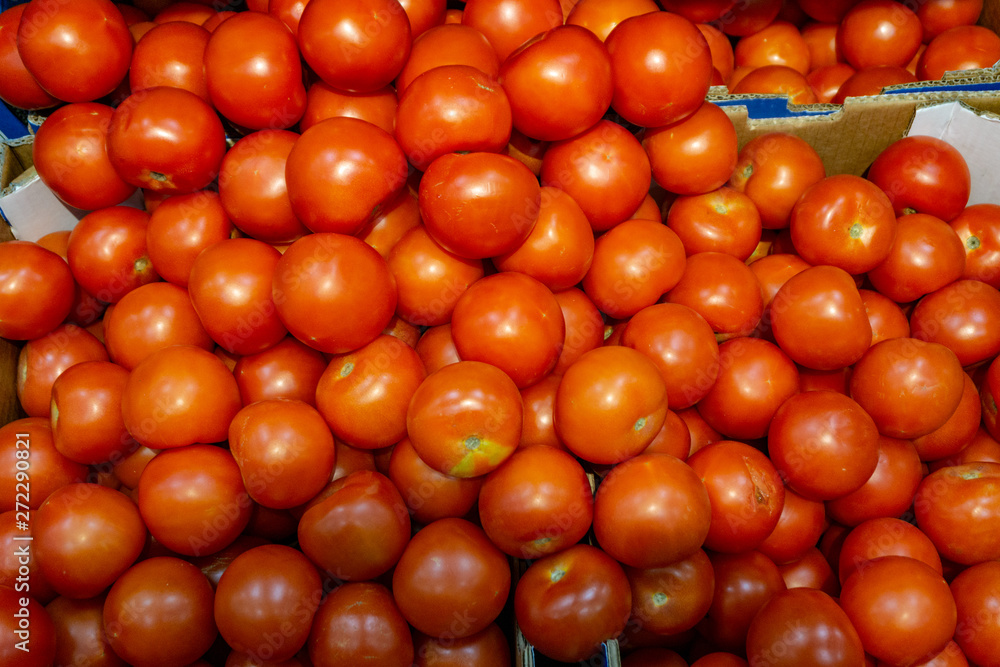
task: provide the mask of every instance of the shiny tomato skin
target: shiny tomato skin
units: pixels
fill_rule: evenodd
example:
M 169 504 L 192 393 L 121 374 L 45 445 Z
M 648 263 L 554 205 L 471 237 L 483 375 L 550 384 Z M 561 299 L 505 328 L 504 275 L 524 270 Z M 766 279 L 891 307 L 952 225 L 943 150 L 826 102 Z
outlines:
M 514 597 L 515 616 L 519 627 L 527 640 L 543 655 L 565 662 L 583 661 L 594 654 L 603 641 L 614 638 L 625 628 L 631 609 L 631 594 L 626 576 L 620 565 L 597 548 L 587 545 L 576 545 L 560 553 L 547 556 L 533 563 L 519 580 Z
M 410 630 L 390 592 L 384 585 L 372 582 L 358 582 L 344 584 L 330 592 L 321 604 L 315 616 L 308 642 L 308 653 L 314 667 L 335 667 L 340 665 L 364 663 L 376 667 L 408 667 L 413 663 L 414 651 Z
M 463 479 L 443 474 L 427 465 L 417 454 L 408 438 L 404 438 L 392 447 L 387 474 L 396 486 L 404 500 L 414 522 L 425 525 L 442 518 L 465 516 L 475 505 L 485 478 L 481 477 Z
M 571 365 L 585 353 L 602 345 L 604 341 L 604 322 L 602 314 L 581 289 L 570 288 L 554 294 L 562 310 L 566 328 L 566 336 L 558 362 L 552 374 L 562 376 Z
M 24 65 L 43 89 L 55 98 L 68 102 L 90 102 L 111 93 L 127 74 L 132 54 L 133 40 L 121 12 L 108 0 L 86 0 L 69 4 L 54 6 L 41 2 L 31 2 L 24 10 L 17 31 L 18 52 Z
M 71 324 L 64 324 L 42 337 L 28 342 L 19 352 L 17 366 L 16 394 L 23 410 L 31 417 L 50 417 L 52 386 L 63 372 L 74 365 L 88 361 L 108 361 L 107 353 L 100 341 L 86 330 Z
M 699 549 L 690 556 L 663 567 L 644 569 L 625 567 L 632 594 L 632 619 L 640 621 L 643 628 L 664 635 L 677 634 L 691 629 L 703 618 L 711 603 L 715 585 L 713 568 L 706 553 Z
M 397 93 L 391 86 L 387 86 L 368 93 L 356 93 L 335 89 L 321 81 L 316 81 L 307 90 L 306 108 L 298 125 L 300 133 L 326 119 L 339 116 L 348 116 L 367 121 L 392 134 L 395 128 L 398 103 Z M 402 95 L 402 88 L 398 93 Z
M 709 495 L 697 473 L 679 459 L 665 454 L 641 454 L 613 468 L 598 487 L 594 508 L 594 531 L 601 548 L 623 564 L 640 568 L 662 567 L 692 555 L 702 546 L 710 528 L 712 510 Z
M 700 195 L 678 197 L 670 207 L 664 221 L 680 238 L 688 255 L 712 251 L 725 252 L 745 261 L 753 254 L 761 240 L 761 219 L 757 208 L 749 197 L 729 187 L 724 186 Z
M 642 144 L 649 156 L 653 176 L 656 182 L 668 191 L 681 195 L 703 194 L 719 188 L 728 181 L 736 164 L 738 155 L 736 131 L 729 117 L 715 104 L 705 102 L 692 113 L 674 122 L 648 129 L 642 134 Z
M 25 66 L 17 49 L 17 33 L 20 21 L 25 9 L 25 5 L 14 5 L 0 13 L 0 78 L 0 99 L 15 107 L 28 110 L 40 109 L 54 106 L 59 102 L 42 88 Z
M 816 102 L 815 95 L 806 77 L 793 68 L 782 65 L 767 65 L 747 71 L 732 87 L 732 93 L 737 94 L 779 94 L 787 96 L 790 104 L 810 104 Z M 744 71 L 741 69 L 736 72 Z
M 511 663 L 511 651 L 508 640 L 501 627 L 494 623 L 478 633 L 461 639 L 448 638 L 444 639 L 433 638 L 421 633 L 414 633 L 414 646 L 416 657 L 413 667 L 508 667 Z
M 40 178 L 63 202 L 76 208 L 91 211 L 119 204 L 135 192 L 135 185 L 125 182 L 114 169 L 107 155 L 106 141 L 113 110 L 106 105 L 94 103 L 68 104 L 49 115 L 36 133 L 32 148 L 32 158 Z
M 930 539 L 914 525 L 904 520 L 890 517 L 880 517 L 862 522 L 847 533 L 840 552 L 837 569 L 840 582 L 844 583 L 856 570 L 863 569 L 875 558 L 892 555 L 909 557 L 921 561 L 940 574 L 943 570 L 941 559 Z
M 745 263 L 730 254 L 719 252 L 702 252 L 688 257 L 681 278 L 665 296 L 667 302 L 681 304 L 689 307 L 704 317 L 721 340 L 747 335 L 757 327 L 763 314 L 764 306 L 761 287 L 755 276 Z
M 212 33 L 204 52 L 205 79 L 212 104 L 225 117 L 239 126 L 252 129 L 283 129 L 294 125 L 303 114 L 306 103 L 306 91 L 302 81 L 301 62 L 295 39 L 281 22 L 270 16 L 252 12 L 245 12 L 228 19 Z
M 910 317 L 912 337 L 941 344 L 955 352 L 963 366 L 971 366 L 994 357 L 1000 352 L 1000 324 L 996 321 L 1000 314 L 1000 293 L 983 282 L 970 280 L 958 280 L 925 296 L 914 309 Z
M 188 345 L 175 345 L 153 352 L 133 369 L 127 383 L 122 405 L 123 417 L 131 435 L 142 444 L 158 449 L 181 447 L 197 443 L 222 442 L 227 438 L 229 423 L 241 407 L 238 385 L 229 370 L 212 352 Z
M 875 290 L 859 289 L 872 330 L 872 345 L 889 338 L 910 337 L 911 333 L 910 323 L 900 305 Z
M 300 400 L 311 405 L 315 405 L 317 384 L 327 366 L 325 358 L 317 351 L 294 338 L 289 336 L 267 350 L 255 355 L 241 356 L 233 370 L 244 406 L 259 400 L 281 398 Z
M 608 36 L 605 43 L 610 54 L 614 84 L 612 108 L 627 121 L 645 127 L 659 127 L 682 119 L 694 113 L 701 107 L 709 86 L 712 64 L 708 43 L 691 21 L 679 15 L 661 11 L 628 18 L 620 22 Z
M 566 192 L 579 204 L 595 231 L 605 231 L 630 217 L 641 204 L 649 190 L 651 175 L 649 160 L 638 139 L 622 126 L 605 119 L 575 137 L 550 144 L 542 159 L 540 174 L 542 185 L 558 188 Z
M 818 370 L 833 370 L 854 364 L 870 348 L 872 337 L 871 325 L 855 281 L 847 272 L 834 266 L 824 265 L 809 268 L 788 279 L 775 295 L 770 307 L 772 332 L 778 345 L 797 363 Z M 818 340 L 827 341 L 821 347 L 814 343 Z
M 522 447 L 497 469 L 487 475 L 479 494 L 479 513 L 483 527 L 493 543 L 510 556 L 527 560 L 533 560 L 565 549 L 579 542 L 590 528 L 593 512 L 593 493 L 583 468 L 570 454 L 551 447 Z M 553 517 L 562 517 L 557 523 Z
M 963 654 L 977 664 L 989 664 L 994 661 L 1000 646 L 995 616 L 995 610 L 997 603 L 997 588 L 1000 565 L 991 561 L 972 566 L 959 573 L 951 583 L 950 587 L 955 600 L 958 613 L 958 624 L 955 639 Z
M 146 228 L 146 248 L 154 269 L 163 279 L 181 287 L 188 287 L 191 268 L 199 253 L 211 245 L 235 237 L 238 233 L 225 210 L 218 194 L 211 191 L 200 191 L 195 193 L 171 196 L 152 212 Z
M 996 263 L 1000 256 L 1000 205 L 992 204 L 977 204 L 966 208 L 949 223 L 962 242 L 966 255 L 965 269 L 962 278 L 980 280 L 1000 290 L 1000 273 Z
M 280 318 L 290 333 L 303 342 L 320 351 L 337 354 L 357 349 L 372 341 L 382 332 L 393 316 L 397 299 L 393 278 L 384 259 L 372 248 L 357 238 L 334 233 L 321 233 L 304 236 L 287 249 L 276 265 L 272 287 L 273 298 Z M 352 278 L 360 275 L 367 277 L 363 283 Z
M 204 55 L 211 33 L 201 26 L 189 22 L 177 21 L 157 25 L 139 39 L 133 51 L 129 77 L 130 91 L 135 92 L 162 85 L 182 88 L 194 93 L 211 104 L 205 75 Z
M 896 237 L 886 259 L 868 272 L 868 277 L 875 289 L 899 303 L 909 302 L 945 286 L 962 276 L 965 265 L 965 251 L 957 233 L 939 218 L 926 214 L 916 213 L 899 217 Z
M 391 134 L 365 121 L 348 117 L 338 117 L 326 120 L 306 130 L 296 141 L 288 155 L 285 168 L 285 178 L 292 209 L 296 217 L 313 232 L 335 232 L 352 235 L 358 232 L 378 215 L 381 209 L 404 186 L 407 172 L 406 156 Z
M 460 64 L 474 67 L 489 76 L 494 78 L 498 75 L 500 63 L 496 52 L 484 34 L 475 27 L 461 24 L 446 24 L 433 27 L 422 34 L 414 38 L 410 55 L 395 82 L 396 93 L 401 95 L 414 79 L 423 73 L 439 66 Z
M 810 51 L 803 36 L 795 25 L 783 20 L 777 20 L 762 30 L 741 38 L 737 43 L 734 50 L 735 65 L 757 67 L 768 65 L 783 65 L 791 67 L 804 75 L 809 73 L 811 62 Z
M 392 577 L 393 593 L 402 614 L 413 627 L 429 636 L 462 638 L 479 632 L 493 622 L 502 610 L 510 590 L 511 578 L 510 566 L 504 554 L 491 543 L 482 529 L 463 519 L 445 518 L 426 526 L 413 536 L 399 560 Z
M 109 644 L 115 653 L 137 667 L 147 667 L 190 664 L 207 652 L 219 634 L 213 616 L 214 591 L 208 580 L 197 567 L 176 557 L 155 557 L 141 561 L 125 572 L 112 586 L 104 603 L 103 620 Z M 137 614 L 135 609 L 145 609 L 145 613 Z
M 101 300 L 110 303 L 116 302 L 129 292 L 140 286 L 157 280 L 158 276 L 149 258 L 146 237 L 149 215 L 140 210 L 124 206 L 115 206 L 90 212 L 76 225 L 70 235 L 67 251 L 67 261 L 76 281 L 84 290 Z
M 964 157 L 952 146 L 943 140 L 926 136 L 909 136 L 894 142 L 879 155 L 868 170 L 868 179 L 883 189 L 889 197 L 898 216 L 913 212 L 929 214 L 948 222 L 962 212 L 968 201 L 970 189 L 970 172 Z
M 967 372 L 964 381 L 963 394 L 958 407 L 942 426 L 926 435 L 916 438 L 912 442 L 921 461 L 932 461 L 942 459 L 956 455 L 972 443 L 982 422 L 982 403 L 975 383 Z
M 943 78 L 945 72 L 971 70 L 992 67 L 1000 58 L 1000 39 L 994 31 L 979 25 L 965 25 L 952 28 L 937 36 L 927 45 L 927 49 L 921 53 L 916 72 L 919 80 L 937 80 Z
M 52 386 L 51 399 L 52 408 L 51 423 L 54 444 L 57 450 L 71 460 L 88 465 L 123 459 L 136 445 L 127 432 L 121 414 L 121 401 L 129 372 L 116 364 L 105 361 L 92 361 L 77 364 L 63 372 Z
M 709 553 L 715 575 L 716 583 L 712 603 L 706 616 L 697 627 L 699 633 L 711 642 L 713 647 L 741 653 L 745 650 L 748 632 L 754 618 L 761 608 L 775 595 L 786 589 L 784 581 L 778 568 L 770 559 L 759 552 L 753 550 L 738 554 Z
M 513 158 L 493 153 L 474 152 L 467 154 L 446 154 L 436 159 L 426 170 L 419 187 L 418 200 L 421 217 L 430 235 L 445 249 L 464 258 L 479 259 L 499 255 L 512 251 L 523 243 L 534 227 L 539 211 L 541 191 L 536 178 L 528 168 Z
M 842 82 L 832 100 L 833 104 L 843 104 L 846 98 L 878 95 L 884 87 L 906 83 L 915 83 L 916 77 L 903 67 L 887 66 L 863 68 L 857 71 Z
M 808 499 L 786 487 L 781 514 L 775 528 L 756 549 L 770 558 L 779 566 L 803 558 L 811 547 L 817 544 L 827 524 L 824 503 Z
M 880 66 L 905 66 L 915 54 L 922 41 L 922 28 L 919 20 L 913 11 L 890 0 L 863 0 L 848 11 L 842 20 L 837 35 L 837 43 L 847 62 L 857 69 Z
M 461 23 L 480 30 L 492 44 L 500 62 L 504 61 L 519 47 L 534 36 L 563 24 L 563 14 L 558 0 L 545 0 L 532 2 L 528 0 L 472 0 L 465 4 Z
M 659 10 L 660 6 L 651 0 L 625 0 L 611 4 L 595 0 L 580 0 L 573 5 L 565 19 L 566 24 L 582 26 L 591 31 L 603 42 L 618 23 L 627 18 L 640 15 Z
M 115 110 L 108 133 L 108 155 L 115 169 L 125 182 L 155 191 L 176 194 L 204 189 L 217 176 L 226 148 L 223 126 L 213 108 L 193 93 L 182 89 L 160 86 L 127 97 Z
M 147 533 L 135 504 L 124 494 L 96 484 L 68 484 L 54 492 L 37 511 L 31 529 L 41 573 L 59 594 L 80 599 L 96 596 L 111 584 L 136 561 L 144 547 Z M 99 543 L 92 538 L 96 534 L 102 535 Z
M 55 627 L 56 647 L 55 664 L 87 664 L 93 667 L 124 667 L 128 664 L 115 654 L 108 643 L 103 624 L 103 609 L 105 596 L 99 595 L 85 600 L 77 600 L 61 596 L 48 603 L 45 609 Z
M 55 448 L 49 419 L 29 417 L 15 420 L 0 428 L 1 443 L 0 456 L 5 464 L 3 482 L 3 494 L 0 498 L 0 512 L 15 511 L 18 499 L 32 510 L 37 510 L 52 493 L 66 485 L 86 480 L 88 468 L 67 458 Z M 20 451 L 30 451 L 31 494 L 27 501 L 17 498 L 17 460 L 25 460 Z
M 14 340 L 28 340 L 41 337 L 56 328 L 69 314 L 73 304 L 74 278 L 69 266 L 59 255 L 33 242 L 21 241 L 9 241 L 0 245 L 0 313 L 0 336 Z
M 335 0 L 309 1 L 301 16 L 297 36 L 300 51 L 307 64 L 330 86 L 348 91 L 369 92 L 381 88 L 392 81 L 401 70 L 409 55 L 412 39 L 410 24 L 402 5 L 395 0 L 353 0 L 349 3 Z
M 545 141 L 556 141 L 570 138 L 588 129 L 600 119 L 610 106 L 613 88 L 611 62 L 605 45 L 588 29 L 567 24 L 537 35 L 522 45 L 502 63 L 499 73 L 499 80 L 511 102 L 514 127 L 529 137 Z
M 760 451 L 741 442 L 721 441 L 707 446 L 688 458 L 687 463 L 700 477 L 708 492 L 712 508 L 712 519 L 704 547 L 718 552 L 737 553 L 757 548 L 774 529 L 779 519 L 784 502 L 785 489 L 775 465 Z
M 1000 463 L 981 462 L 943 468 L 925 477 L 917 491 L 914 501 L 917 525 L 932 541 L 943 557 L 964 565 L 971 565 L 989 560 L 996 560 L 1000 547 L 996 526 L 999 516 L 996 496 L 993 492 L 1000 470 Z
M 503 371 L 489 364 L 465 360 L 444 367 L 426 377 L 413 395 L 407 411 L 407 433 L 419 456 L 433 468 L 443 473 L 462 478 L 481 476 L 495 469 L 515 451 L 520 439 L 523 415 L 521 398 L 516 385 Z
M 886 516 L 901 516 L 908 510 L 922 478 L 923 470 L 919 456 L 911 441 L 880 436 L 878 446 L 879 456 L 875 470 L 862 486 L 848 494 L 827 502 L 827 513 L 833 519 L 845 525 L 856 525 L 864 520 Z

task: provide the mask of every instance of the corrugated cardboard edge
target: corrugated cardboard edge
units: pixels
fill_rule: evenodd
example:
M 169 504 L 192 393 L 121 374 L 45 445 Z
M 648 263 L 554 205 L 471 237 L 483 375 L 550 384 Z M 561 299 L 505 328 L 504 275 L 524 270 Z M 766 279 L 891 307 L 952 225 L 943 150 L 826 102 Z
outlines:
M 7 381 L 17 378 L 17 360 L 22 346 L 14 342 L 0 338 L 0 377 L 6 381 L 0 383 L 0 423 L 5 424 L 25 416 L 16 395 L 16 381 Z M 0 142 L 0 191 L 4 190 L 12 180 L 22 173 L 31 163 L 31 137 Z M 0 242 L 14 240 L 10 227 L 4 222 L 0 221 Z

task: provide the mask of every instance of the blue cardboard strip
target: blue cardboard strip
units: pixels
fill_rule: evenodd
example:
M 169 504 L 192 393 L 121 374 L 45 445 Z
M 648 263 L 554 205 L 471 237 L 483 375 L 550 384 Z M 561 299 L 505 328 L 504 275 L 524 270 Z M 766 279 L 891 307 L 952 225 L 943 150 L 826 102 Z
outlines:
M 10 110 L 5 104 L 0 104 L 0 139 L 13 140 L 27 135 L 28 131 L 26 127 Z
M 796 109 L 794 104 L 790 106 L 786 97 L 763 97 L 762 98 L 726 99 L 715 99 L 709 100 L 719 106 L 743 106 L 747 108 L 748 117 L 752 119 L 783 118 L 789 118 L 828 115 L 834 113 L 836 109 L 823 109 L 819 110 L 803 108 Z

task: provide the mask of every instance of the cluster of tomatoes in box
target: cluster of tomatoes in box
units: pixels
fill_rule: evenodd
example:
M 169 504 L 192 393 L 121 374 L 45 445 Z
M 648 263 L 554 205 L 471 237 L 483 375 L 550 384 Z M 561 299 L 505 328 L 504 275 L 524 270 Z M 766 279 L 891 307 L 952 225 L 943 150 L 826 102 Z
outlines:
M 235 13 L 196 3 L 32 0 L 0 14 L 0 98 L 26 109 L 49 109 L 33 140 L 34 165 L 42 182 L 67 204 L 89 211 L 72 231 L 0 244 L 0 337 L 20 342 L 16 395 L 26 416 L 0 428 L 0 662 L 5 665 L 509 666 L 513 621 L 539 653 L 564 661 L 592 660 L 601 643 L 617 638 L 626 666 L 1000 665 L 1000 430 L 995 399 L 1000 384 L 1000 204 L 970 204 L 970 168 L 955 147 L 932 137 L 895 141 L 861 176 L 828 174 L 816 150 L 792 134 L 765 134 L 739 148 L 733 124 L 705 95 L 734 64 L 747 68 L 781 61 L 804 74 L 855 67 L 904 65 L 929 41 L 916 67 L 933 76 L 964 58 L 946 36 L 970 48 L 981 3 L 928 0 L 914 10 L 893 2 L 718 2 L 474 0 L 450 10 L 441 0 L 272 0 Z M 142 187 L 146 210 L 120 206 Z

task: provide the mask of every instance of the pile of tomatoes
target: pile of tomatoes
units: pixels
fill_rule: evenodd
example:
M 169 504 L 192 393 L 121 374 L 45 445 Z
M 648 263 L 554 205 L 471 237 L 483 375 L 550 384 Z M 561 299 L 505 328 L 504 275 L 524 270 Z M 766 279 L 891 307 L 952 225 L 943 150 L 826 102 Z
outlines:
M 925 73 L 993 64 L 1000 39 L 965 57 L 974 44 L 981 2 L 828 1 L 472 0 L 449 9 L 442 0 L 256 0 L 238 12 L 199 3 L 32 0 L 0 14 L 0 98 L 24 109 L 48 109 L 32 145 L 37 175 L 62 201 L 87 212 L 73 231 L 0 244 L 0 336 L 21 345 L 16 392 L 25 416 L 0 428 L 0 664 L 7 665 L 510 666 L 513 622 L 540 654 L 565 662 L 595 661 L 600 644 L 616 638 L 628 667 L 1000 665 L 1000 361 L 1000 204 L 970 204 L 970 168 L 955 147 L 928 136 L 892 142 L 862 176 L 828 174 L 816 150 L 792 134 L 767 134 L 740 146 L 733 125 L 705 93 L 749 67 L 783 67 L 824 80 L 853 68 L 902 68 L 929 41 L 914 67 Z M 121 206 L 141 187 L 145 210 Z

